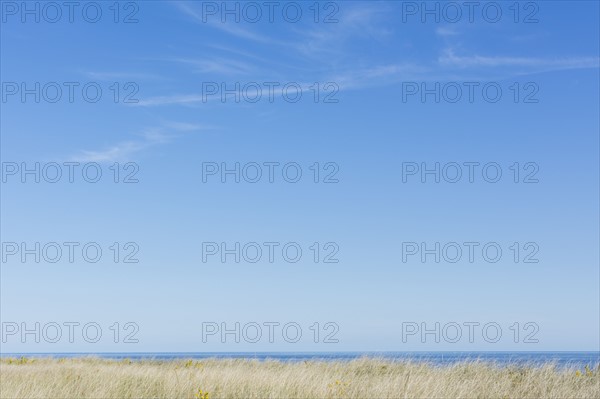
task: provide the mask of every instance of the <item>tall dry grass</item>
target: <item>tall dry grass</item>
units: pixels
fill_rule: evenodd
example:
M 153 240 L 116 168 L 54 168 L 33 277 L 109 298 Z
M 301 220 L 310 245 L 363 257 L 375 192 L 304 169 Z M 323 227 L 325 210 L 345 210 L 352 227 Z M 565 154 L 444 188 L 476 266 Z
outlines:
M 419 363 L 393 362 L 375 359 L 363 359 L 346 362 L 313 361 L 292 363 L 272 361 L 237 360 L 167 361 L 115 361 L 87 358 L 88 359 L 3 359 L 0 363 L 0 398 L 198 398 L 414 398 L 600 398 L 600 375 L 598 370 L 585 371 L 565 370 L 549 365 L 538 367 L 497 366 L 488 363 L 472 362 L 440 367 Z

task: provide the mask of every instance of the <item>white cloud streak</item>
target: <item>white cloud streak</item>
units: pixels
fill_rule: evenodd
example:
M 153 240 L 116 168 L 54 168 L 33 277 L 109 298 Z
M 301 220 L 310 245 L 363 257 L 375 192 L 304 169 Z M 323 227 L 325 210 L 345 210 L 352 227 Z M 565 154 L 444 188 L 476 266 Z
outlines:
M 496 56 L 482 56 L 478 55 L 462 56 L 458 56 L 451 50 L 446 50 L 443 55 L 439 57 L 438 61 L 443 66 L 463 68 L 490 67 L 522 67 L 548 69 L 554 70 L 598 68 L 600 65 L 600 58 L 596 57 L 584 57 L 554 58 L 550 59 L 546 58 L 524 57 Z
M 82 150 L 70 158 L 70 161 L 79 162 L 90 162 L 107 163 L 131 161 L 143 151 L 152 147 L 163 144 L 169 143 L 181 133 L 211 129 L 210 127 L 180 122 L 169 122 L 160 127 L 149 129 L 137 134 L 138 138 L 134 140 L 130 140 L 122 141 L 110 147 L 99 150 Z

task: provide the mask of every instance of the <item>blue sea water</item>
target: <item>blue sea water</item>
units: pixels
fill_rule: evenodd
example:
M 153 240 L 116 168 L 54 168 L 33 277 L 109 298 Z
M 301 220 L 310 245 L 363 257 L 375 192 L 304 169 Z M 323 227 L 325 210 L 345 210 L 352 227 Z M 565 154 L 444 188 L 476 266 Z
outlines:
M 583 369 L 586 365 L 594 368 L 600 366 L 600 352 L 254 352 L 191 352 L 187 353 L 163 352 L 161 353 L 1 353 L 0 357 L 44 357 L 65 358 L 86 357 L 90 356 L 108 359 L 153 360 L 202 359 L 214 358 L 219 359 L 241 359 L 274 360 L 293 362 L 310 360 L 331 361 L 347 361 L 364 357 L 372 357 L 395 361 L 425 362 L 434 365 L 448 365 L 465 361 L 480 361 L 491 362 L 502 366 L 511 365 L 540 365 L 550 363 L 562 368 L 574 368 Z

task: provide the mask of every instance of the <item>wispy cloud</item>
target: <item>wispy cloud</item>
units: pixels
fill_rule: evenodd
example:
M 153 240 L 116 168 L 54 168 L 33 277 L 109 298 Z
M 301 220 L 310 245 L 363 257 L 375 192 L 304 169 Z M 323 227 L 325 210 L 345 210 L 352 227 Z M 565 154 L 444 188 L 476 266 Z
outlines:
M 314 59 L 326 55 L 326 59 L 333 56 L 340 57 L 349 56 L 352 52 L 348 52 L 347 45 L 352 45 L 352 41 L 358 38 L 365 38 L 371 40 L 377 40 L 390 36 L 393 32 L 382 22 L 390 12 L 383 2 L 376 5 L 362 3 L 356 6 L 349 1 L 342 6 L 337 14 L 333 17 L 339 21 L 334 23 L 321 23 L 308 29 L 299 27 L 294 31 L 300 39 L 294 45 L 302 55 Z
M 171 142 L 171 141 L 182 133 L 203 130 L 212 129 L 211 127 L 187 123 L 177 122 L 167 122 L 161 126 L 145 130 L 135 135 L 137 137 L 133 139 L 122 141 L 112 146 L 99 150 L 82 150 L 70 158 L 71 161 L 78 162 L 91 162 L 106 163 L 130 161 L 134 159 L 141 152 L 152 147 Z
M 400 81 L 404 81 L 425 78 L 431 75 L 432 69 L 425 66 L 408 63 L 403 63 L 399 64 L 388 64 L 359 69 L 350 69 L 339 73 L 331 77 L 331 81 L 338 83 L 341 90 L 359 89 L 380 86 L 388 86 L 393 85 Z
M 270 81 L 335 82 L 341 90 L 367 89 L 374 87 L 394 86 L 403 81 L 428 81 L 472 79 L 483 79 L 487 76 L 512 76 L 553 70 L 598 68 L 600 61 L 597 57 L 542 58 L 495 55 L 459 54 L 450 43 L 465 38 L 460 27 L 445 25 L 434 28 L 439 41 L 446 43 L 446 49 L 440 55 L 433 53 L 426 59 L 415 59 L 415 55 L 400 56 L 392 39 L 398 32 L 398 27 L 393 24 L 395 8 L 383 2 L 369 3 L 341 3 L 339 12 L 334 16 L 339 22 L 312 24 L 284 24 L 275 38 L 264 36 L 258 31 L 260 24 L 222 23 L 216 18 L 209 18 L 208 22 L 203 22 L 200 8 L 191 2 L 174 2 L 176 7 L 200 25 L 218 29 L 237 38 L 252 41 L 252 46 L 233 48 L 218 43 L 211 43 L 207 52 L 200 57 L 182 57 L 171 60 L 191 66 L 192 72 L 201 72 L 207 74 L 252 76 L 254 81 Z M 132 106 L 152 107 L 166 105 L 178 105 L 196 107 L 221 100 L 219 93 L 206 97 L 201 93 L 192 91 L 166 94 L 147 98 Z M 378 44 L 392 52 L 356 51 L 365 48 L 370 49 Z M 281 64 L 282 59 L 296 67 L 288 68 Z M 264 46 L 264 52 L 253 51 L 254 47 Z M 279 45 L 285 45 L 286 52 L 280 51 Z M 244 91 L 248 96 L 255 96 L 252 92 Z M 277 88 L 275 95 L 281 95 Z M 304 86 L 307 90 L 312 83 Z
M 172 61 L 190 65 L 195 68 L 193 72 L 200 73 L 207 73 L 205 74 L 213 73 L 221 75 L 248 75 L 257 70 L 257 68 L 249 63 L 221 57 L 208 57 L 203 59 L 181 58 L 173 58 Z
M 428 80 L 432 78 L 432 69 L 425 66 L 409 63 L 389 64 L 363 68 L 351 68 L 329 74 L 317 80 L 324 83 L 335 83 L 339 90 L 351 90 L 394 85 L 400 81 L 419 79 Z M 169 105 L 197 106 L 222 101 L 220 92 L 213 95 L 205 95 L 201 93 L 179 94 L 146 98 L 131 106 L 151 107 Z M 244 90 L 240 85 L 240 90 L 236 92 L 239 97 L 246 96 L 250 98 L 255 98 L 261 93 L 253 87 Z M 297 82 L 303 93 L 308 93 L 314 90 L 314 83 Z M 283 85 L 272 87 L 272 94 L 277 99 L 283 99 Z M 266 86 L 260 88 L 262 95 L 262 101 L 267 101 L 269 94 L 269 90 Z M 229 91 L 227 103 L 234 103 L 233 92 Z
M 108 148 L 98 151 L 92 151 L 84 150 L 72 157 L 70 160 L 77 162 L 94 162 L 105 163 L 130 160 L 133 155 L 146 148 L 152 144 L 148 141 L 125 141 Z
M 212 43 L 208 43 L 207 47 L 213 50 L 227 54 L 229 56 L 233 55 L 245 59 L 248 64 L 252 67 L 255 67 L 259 70 L 263 71 L 270 68 L 279 67 L 288 70 L 305 70 L 310 69 L 310 66 L 301 64 L 296 62 L 281 62 L 279 57 L 260 56 L 255 53 L 228 46 Z M 249 60 L 253 63 L 251 65 Z
M 460 34 L 455 27 L 445 26 L 441 26 L 437 28 L 436 27 L 435 33 L 439 36 L 444 37 L 448 37 L 457 36 Z
M 172 105 L 190 105 L 203 102 L 203 98 L 202 94 L 176 94 L 172 95 L 150 97 L 145 99 L 142 99 L 137 103 L 129 105 L 133 106 L 147 106 Z
M 127 79 L 130 80 L 136 80 L 157 79 L 161 77 L 154 74 L 143 73 L 137 72 L 126 72 L 122 71 L 118 72 L 101 72 L 87 71 L 82 73 L 91 79 L 107 81 L 112 81 L 116 79 L 123 80 Z
M 201 12 L 193 6 L 191 2 L 177 1 L 172 3 L 182 12 L 203 25 L 216 29 L 233 36 L 262 45 L 273 45 L 297 50 L 292 54 L 295 58 L 299 56 L 314 59 L 320 57 L 325 53 L 329 56 L 346 54 L 343 46 L 353 38 L 360 37 L 374 39 L 391 35 L 393 31 L 380 22 L 390 12 L 385 3 L 356 5 L 349 2 L 344 4 L 337 9 L 328 9 L 319 17 L 322 21 L 314 26 L 288 24 L 289 29 L 281 36 L 275 37 L 258 33 L 257 29 L 261 24 L 249 24 L 226 22 L 221 22 L 213 18 L 209 18 L 204 21 Z M 330 23 L 324 23 L 326 18 Z
M 175 61 L 189 64 L 199 72 L 227 75 L 240 74 L 252 75 L 258 81 L 260 76 L 266 81 L 307 81 L 334 82 L 346 88 L 368 86 L 369 82 L 359 82 L 359 80 L 375 80 L 398 74 L 409 69 L 406 65 L 369 66 L 372 60 L 368 59 L 364 60 L 363 65 L 340 70 L 340 65 L 345 65 L 349 59 L 355 60 L 356 39 L 365 39 L 364 45 L 373 40 L 382 40 L 392 35 L 394 31 L 383 21 L 390 16 L 391 8 L 384 3 L 340 3 L 338 9 L 328 8 L 320 14 L 321 23 L 297 24 L 282 24 L 285 30 L 279 32 L 277 38 L 263 36 L 256 31 L 260 24 L 249 27 L 241 23 L 222 23 L 216 18 L 209 18 L 205 23 L 200 9 L 192 3 L 179 1 L 173 3 L 180 11 L 202 25 L 218 29 L 228 34 L 265 46 L 273 56 L 266 59 L 262 56 L 256 56 L 257 52 L 223 46 L 215 43 L 209 46 L 219 51 L 231 53 L 224 56 L 208 53 L 206 58 L 180 58 Z M 139 101 L 138 106 L 151 106 L 176 104 L 190 106 L 208 102 L 198 93 L 174 93 L 170 95 L 152 97 Z M 286 51 L 281 53 L 273 46 L 285 46 Z M 240 61 L 229 58 L 231 54 L 244 58 Z M 283 53 L 289 62 L 281 63 Z M 323 21 L 325 17 L 329 18 L 330 24 Z M 302 71 L 302 77 L 298 76 L 298 71 Z
M 553 58 L 518 57 L 502 56 L 482 56 L 478 55 L 462 56 L 456 55 L 452 49 L 447 49 L 444 53 L 438 60 L 441 65 L 462 68 L 487 67 L 522 67 L 537 68 L 549 70 L 577 69 L 598 68 L 600 64 L 600 58 L 596 57 Z
M 240 24 L 226 23 L 215 21 L 212 19 L 207 19 L 207 23 L 203 21 L 202 16 L 194 7 L 190 5 L 190 2 L 181 1 L 177 1 L 172 3 L 180 10 L 198 22 L 202 23 L 207 26 L 221 30 L 229 34 L 237 37 L 243 39 L 266 44 L 274 44 L 276 43 L 285 44 L 268 36 L 262 35 L 251 30 L 240 26 Z
M 222 94 L 220 91 L 214 94 L 201 93 L 185 94 L 179 94 L 164 96 L 149 97 L 134 104 L 130 104 L 131 106 L 144 107 L 148 107 L 168 105 L 180 105 L 195 106 L 222 101 Z M 224 103 L 235 104 L 234 94 L 243 102 L 242 98 L 259 98 L 263 101 L 268 101 L 270 94 L 276 98 L 281 99 L 284 94 L 282 85 L 276 86 L 271 88 L 259 86 L 257 89 L 254 85 L 245 89 L 244 90 L 243 85 L 238 85 L 239 90 L 228 90 L 227 95 L 227 101 L 223 101 Z M 309 92 L 314 83 L 308 83 L 294 82 L 299 86 L 303 93 Z

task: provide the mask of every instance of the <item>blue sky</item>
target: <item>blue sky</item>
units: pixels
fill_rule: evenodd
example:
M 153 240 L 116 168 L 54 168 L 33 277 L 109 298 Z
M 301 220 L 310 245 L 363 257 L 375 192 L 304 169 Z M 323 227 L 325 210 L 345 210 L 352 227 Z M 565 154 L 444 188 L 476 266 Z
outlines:
M 461 1 L 462 18 L 453 23 L 440 2 L 441 19 L 422 14 L 421 2 L 321 2 L 316 23 L 314 2 L 278 3 L 270 23 L 266 7 L 259 22 L 251 23 L 240 2 L 240 22 L 231 14 L 222 15 L 221 2 L 121 2 L 116 24 L 112 2 L 98 2 L 103 15 L 97 23 L 87 22 L 77 7 L 71 24 L 64 9 L 58 23 L 47 22 L 55 15 L 40 2 L 40 22 L 2 1 L 1 50 L 2 97 L 1 150 L 4 175 L 1 197 L 3 258 L 0 291 L 2 322 L 34 327 L 34 323 L 96 322 L 104 333 L 99 343 L 62 339 L 56 343 L 11 334 L 2 344 L 2 352 L 461 350 L 599 350 L 599 98 L 599 4 L 592 1 L 520 2 L 518 17 L 512 2 L 496 2 L 503 15 L 492 23 L 494 9 L 475 8 L 472 23 Z M 274 342 L 202 340 L 202 323 L 296 322 L 302 327 L 303 338 L 294 344 L 277 337 Z M 280 251 L 274 262 L 221 261 L 218 254 L 203 262 L 203 243 L 228 243 L 298 243 L 304 254 L 298 263 L 285 262 Z M 402 323 L 469 323 L 498 323 L 503 338 L 494 344 L 476 335 L 474 342 L 421 341 L 419 334 L 402 341 Z M 98 263 L 62 258 L 56 264 L 8 254 L 10 242 L 33 245 L 54 242 L 98 243 L 104 254 Z M 72 184 L 64 177 L 56 183 L 25 181 L 7 171 L 12 165 L 32 167 L 72 162 L 101 168 L 101 181 L 89 184 L 76 173 Z M 479 242 L 473 263 L 464 256 L 455 263 L 411 256 L 403 263 L 403 243 L 435 244 Z M 203 177 L 203 164 L 235 166 L 262 164 L 263 178 L 257 183 L 221 181 L 220 174 Z M 402 175 L 408 164 L 429 167 L 462 164 L 463 178 L 455 183 Z M 110 325 L 136 322 L 138 343 L 113 343 Z M 114 262 L 111 244 L 135 242 L 137 263 Z M 479 249 L 487 243 L 496 243 L 504 250 L 498 263 L 485 262 Z M 291 184 L 281 177 L 281 168 L 289 162 L 302 168 L 301 180 Z M 502 168 L 501 180 L 491 184 L 481 177 L 481 166 L 491 163 Z M 338 263 L 314 263 L 312 245 L 318 241 L 321 257 L 336 247 Z M 324 323 L 338 324 L 337 343 L 322 343 Z M 80 88 L 90 84 L 103 90 L 98 102 L 86 102 Z M 524 323 L 537 324 L 536 343 L 523 343 Z M 281 88 L 285 86 L 302 90 L 300 101 L 286 102 Z M 487 101 L 482 87 L 503 90 L 497 102 Z M 439 88 L 440 99 L 406 91 Z M 31 91 L 40 82 L 40 102 L 31 94 L 21 97 L 22 84 Z M 266 162 L 278 162 L 273 184 L 268 181 Z M 479 162 L 472 184 L 466 177 L 468 162 Z M 313 343 L 311 325 L 321 323 L 320 343 Z M 521 261 L 535 247 L 537 264 Z M 56 85 L 64 91 L 61 100 L 50 102 Z M 511 327 L 517 321 L 522 332 L 515 344 Z M 303 11 L 299 22 L 291 23 L 296 5 Z M 463 90 L 456 103 L 449 101 L 457 86 Z M 336 183 L 323 183 L 325 176 L 335 170 Z M 524 183 L 525 176 L 535 170 L 536 183 Z M 236 82 L 246 95 L 235 102 Z M 314 183 L 314 163 L 319 162 L 319 183 Z M 138 183 L 121 183 L 131 171 Z M 515 241 L 520 248 L 520 262 L 513 259 Z M 119 183 L 113 183 L 115 162 L 120 170 Z M 232 92 L 221 101 L 221 84 Z M 69 102 L 67 81 L 75 89 Z M 253 103 L 259 86 L 263 97 Z M 520 172 L 514 183 L 514 163 Z M 269 101 L 268 83 L 274 87 Z

